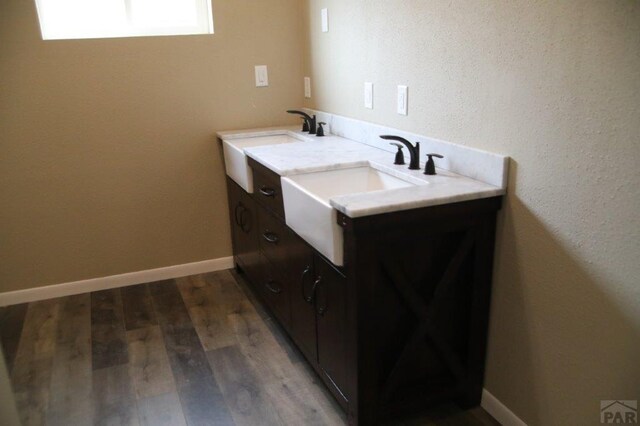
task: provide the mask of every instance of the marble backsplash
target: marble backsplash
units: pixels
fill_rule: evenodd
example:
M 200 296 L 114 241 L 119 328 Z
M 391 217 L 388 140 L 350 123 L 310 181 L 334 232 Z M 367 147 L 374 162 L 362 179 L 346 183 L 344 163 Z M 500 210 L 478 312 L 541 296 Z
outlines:
M 396 148 L 390 145 L 388 141 L 379 138 L 380 135 L 391 134 L 403 137 L 413 143 L 420 142 L 421 157 L 420 162 L 424 168 L 427 153 L 437 153 L 443 155 L 444 159 L 437 159 L 437 167 L 505 189 L 507 188 L 507 182 L 509 157 L 432 138 L 376 124 L 315 110 L 304 108 L 307 113 L 316 115 L 318 121 L 326 122 L 325 130 L 332 134 L 372 146 L 390 152 L 395 152 Z M 405 157 L 408 162 L 408 153 L 405 148 Z

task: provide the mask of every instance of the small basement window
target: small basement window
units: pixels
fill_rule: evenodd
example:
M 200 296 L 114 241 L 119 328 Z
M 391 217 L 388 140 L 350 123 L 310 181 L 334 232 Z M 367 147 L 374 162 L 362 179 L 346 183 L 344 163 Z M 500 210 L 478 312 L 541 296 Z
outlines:
M 99 38 L 198 34 L 213 34 L 213 25 L 211 0 L 35 0 L 37 7 L 43 40 L 66 39 Z

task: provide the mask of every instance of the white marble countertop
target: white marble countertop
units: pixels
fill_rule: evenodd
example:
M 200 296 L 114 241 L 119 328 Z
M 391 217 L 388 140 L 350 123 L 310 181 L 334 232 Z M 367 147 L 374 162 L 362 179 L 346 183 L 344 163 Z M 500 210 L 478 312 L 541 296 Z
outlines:
M 285 126 L 259 129 L 218 132 L 218 138 L 225 140 L 281 134 L 287 134 L 302 140 L 298 142 L 278 145 L 270 145 L 245 148 L 244 153 L 281 176 L 288 176 L 298 174 L 370 165 L 370 166 L 415 184 L 411 187 L 368 192 L 337 196 L 329 200 L 331 206 L 350 217 L 357 217 L 491 197 L 505 194 L 505 189 L 436 167 L 437 174 L 431 176 L 423 174 L 424 162 L 421 162 L 421 170 L 409 170 L 407 165 L 393 165 L 395 154 L 366 144 L 330 134 L 321 138 L 298 131 L 299 127 Z M 404 149 L 406 162 L 409 162 L 409 153 Z

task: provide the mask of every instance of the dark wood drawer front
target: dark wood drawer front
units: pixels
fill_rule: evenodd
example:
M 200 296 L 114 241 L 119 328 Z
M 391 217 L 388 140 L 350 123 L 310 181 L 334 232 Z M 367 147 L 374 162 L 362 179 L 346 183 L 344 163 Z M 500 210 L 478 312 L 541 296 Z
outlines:
M 278 270 L 264 255 L 262 259 L 263 272 L 262 277 L 258 284 L 261 293 L 266 303 L 273 312 L 278 318 L 283 326 L 288 330 L 290 329 L 290 284 L 285 274 Z
M 257 164 L 252 167 L 253 173 L 253 179 L 254 191 L 253 196 L 255 200 L 284 220 L 284 210 L 281 186 L 279 177 L 263 166 Z
M 279 268 L 280 271 L 285 271 L 289 262 L 289 252 L 292 247 L 292 239 L 294 236 L 292 233 L 281 220 L 263 208 L 258 208 L 258 235 L 260 250 L 272 263 L 274 267 Z

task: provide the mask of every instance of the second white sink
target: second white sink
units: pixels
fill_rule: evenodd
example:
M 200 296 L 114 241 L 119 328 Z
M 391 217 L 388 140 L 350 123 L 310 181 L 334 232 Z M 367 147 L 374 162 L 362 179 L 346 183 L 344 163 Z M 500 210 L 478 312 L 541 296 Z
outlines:
M 342 230 L 337 223 L 337 211 L 330 206 L 329 201 L 332 197 L 343 195 L 408 187 L 413 184 L 368 166 L 319 172 L 291 176 L 281 178 L 286 223 L 304 239 L 337 266 L 343 266 L 343 235 Z

